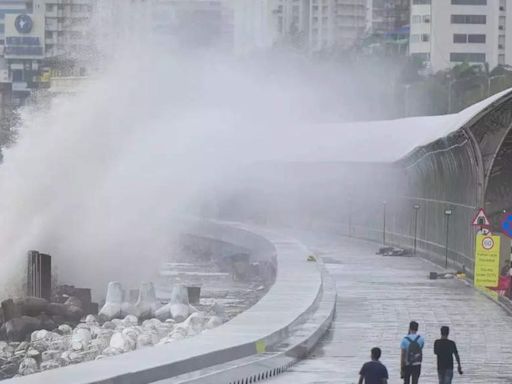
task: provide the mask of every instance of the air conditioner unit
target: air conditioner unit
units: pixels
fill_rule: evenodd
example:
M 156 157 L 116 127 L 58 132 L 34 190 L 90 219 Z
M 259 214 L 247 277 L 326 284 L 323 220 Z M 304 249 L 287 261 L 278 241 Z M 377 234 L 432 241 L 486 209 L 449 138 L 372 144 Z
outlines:
M 498 47 L 500 49 L 504 49 L 504 45 L 503 44 L 499 44 Z
M 503 30 L 506 28 L 504 26 L 500 25 L 499 28 L 499 30 Z

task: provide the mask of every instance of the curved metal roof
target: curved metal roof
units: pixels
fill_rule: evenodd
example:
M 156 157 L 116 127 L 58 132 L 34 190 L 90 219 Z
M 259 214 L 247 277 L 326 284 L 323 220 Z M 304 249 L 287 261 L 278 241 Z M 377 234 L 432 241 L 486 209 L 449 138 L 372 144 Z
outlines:
M 327 124 L 305 125 L 293 127 L 293 134 L 286 137 L 287 150 L 284 159 L 276 156 L 278 160 L 310 161 L 337 162 L 342 161 L 375 162 L 394 162 L 407 157 L 419 150 L 459 130 L 498 105 L 512 95 L 512 88 L 486 99 L 458 113 L 449 115 L 416 117 L 393 120 L 360 122 L 337 124 Z

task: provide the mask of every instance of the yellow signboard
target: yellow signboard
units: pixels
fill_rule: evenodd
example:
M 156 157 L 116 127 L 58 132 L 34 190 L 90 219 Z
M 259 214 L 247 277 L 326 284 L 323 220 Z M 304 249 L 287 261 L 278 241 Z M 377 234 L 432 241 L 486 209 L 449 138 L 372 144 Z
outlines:
M 500 237 L 496 236 L 482 235 L 480 234 L 476 236 L 476 248 L 475 262 L 474 285 L 479 288 L 494 288 L 498 287 L 499 277 L 500 249 Z
M 267 352 L 266 351 L 266 344 L 264 340 L 260 340 L 256 342 L 256 350 L 258 354 Z

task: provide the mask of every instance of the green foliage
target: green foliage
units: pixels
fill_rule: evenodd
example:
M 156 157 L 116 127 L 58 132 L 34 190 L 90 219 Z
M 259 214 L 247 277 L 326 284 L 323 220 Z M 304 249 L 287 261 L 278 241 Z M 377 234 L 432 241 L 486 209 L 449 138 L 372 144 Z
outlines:
M 420 80 L 416 80 L 412 77 L 402 77 L 403 83 L 414 87 L 414 95 L 409 91 L 410 97 L 416 99 L 408 101 L 412 108 L 409 114 L 440 114 L 457 112 L 490 96 L 506 89 L 512 87 L 512 68 L 500 66 L 490 70 L 488 64 L 481 66 L 476 66 L 465 63 L 461 63 L 448 70 L 441 71 L 428 76 L 420 76 Z M 411 64 L 406 71 L 411 71 Z

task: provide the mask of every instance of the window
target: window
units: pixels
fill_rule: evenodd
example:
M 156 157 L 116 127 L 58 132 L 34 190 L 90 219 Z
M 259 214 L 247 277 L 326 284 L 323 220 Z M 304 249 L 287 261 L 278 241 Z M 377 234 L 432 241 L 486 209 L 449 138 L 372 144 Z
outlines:
M 467 43 L 467 35 L 465 34 L 454 34 L 453 37 L 453 43 Z
M 480 44 L 486 43 L 486 35 L 484 34 L 454 34 L 453 37 L 453 42 L 456 43 L 482 43 Z
M 486 57 L 485 53 L 450 53 L 450 61 L 452 62 L 456 62 L 483 63 L 486 61 Z
M 423 22 L 426 23 L 430 23 L 431 19 L 430 20 L 430 15 L 424 15 L 423 18 Z
M 411 2 L 415 5 L 431 4 L 431 0 L 414 0 Z
M 420 40 L 420 35 L 418 34 L 411 34 L 410 38 L 410 42 L 413 43 L 418 43 Z
M 451 4 L 454 5 L 487 5 L 487 0 L 451 0 Z
M 412 18 L 412 23 L 416 24 L 421 23 L 422 19 L 422 17 L 418 15 L 413 15 Z
M 498 54 L 498 64 L 501 65 L 505 65 L 505 56 L 504 54 L 500 54 L 499 56 Z
M 19 69 L 12 71 L 12 81 L 15 82 L 22 82 L 23 80 L 23 71 Z
M 479 43 L 483 44 L 486 43 L 486 35 L 484 34 L 468 34 L 468 43 Z
M 414 58 L 424 62 L 429 61 L 430 61 L 430 53 L 413 53 L 410 55 Z
M 421 41 L 424 42 L 429 42 L 430 40 L 430 35 L 428 34 L 422 34 L 421 37 Z
M 451 15 L 451 20 L 452 24 L 486 24 L 486 15 Z
M 500 16 L 499 19 L 499 30 L 505 30 L 506 19 L 505 16 Z

